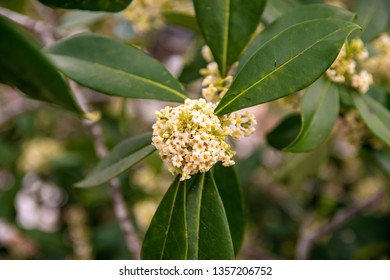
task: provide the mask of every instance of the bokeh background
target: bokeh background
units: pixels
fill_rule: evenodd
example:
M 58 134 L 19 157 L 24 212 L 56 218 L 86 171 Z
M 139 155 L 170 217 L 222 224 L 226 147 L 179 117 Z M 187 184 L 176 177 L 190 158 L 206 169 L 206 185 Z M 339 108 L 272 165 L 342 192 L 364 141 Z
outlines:
M 256 115 L 258 123 L 255 134 L 243 141 L 231 143 L 237 152 L 237 169 L 246 206 L 247 225 L 244 244 L 238 259 L 390 259 L 390 214 L 389 191 L 390 157 L 389 149 L 371 135 L 356 113 L 352 112 L 340 116 L 330 139 L 312 153 L 294 154 L 280 152 L 267 144 L 266 136 L 286 114 L 299 111 L 300 92 L 279 100 L 251 108 L 251 112 Z M 78 118 L 64 111 L 40 102 L 28 99 L 8 86 L 0 85 L 0 259 L 131 259 L 115 217 L 107 185 L 83 189 L 73 187 L 75 183 L 83 179 L 98 161 L 91 136 Z M 116 14 L 52 9 L 30 0 L 0 0 L 0 6 L 51 25 L 57 29 L 59 35 L 91 31 L 106 35 L 136 45 L 165 64 L 171 72 L 181 80 L 193 98 L 199 98 L 201 86 L 199 70 L 207 65 L 201 55 L 202 40 L 193 15 L 192 2 L 187 0 L 135 0 L 125 11 Z M 120 177 L 121 188 L 132 220 L 141 239 L 158 204 L 173 178 L 157 155 L 153 154 Z M 105 142 L 110 149 L 127 137 L 151 130 L 155 111 L 167 104 L 162 102 L 133 100 L 107 96 L 82 88 L 85 97 L 99 114 Z M 264 26 L 297 5 L 324 1 L 269 0 L 264 16 Z M 348 9 L 354 10 L 355 1 L 327 1 Z M 381 96 L 389 108 L 389 96 L 385 91 Z

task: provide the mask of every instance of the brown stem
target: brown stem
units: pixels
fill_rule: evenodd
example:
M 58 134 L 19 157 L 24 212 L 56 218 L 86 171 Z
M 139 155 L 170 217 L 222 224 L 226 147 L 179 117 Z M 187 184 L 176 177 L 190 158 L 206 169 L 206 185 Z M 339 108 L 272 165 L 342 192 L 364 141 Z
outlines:
M 55 28 L 41 21 L 34 20 L 29 17 L 12 11 L 5 8 L 0 7 L 0 15 L 1 15 L 18 24 L 37 35 L 43 43 L 47 46 L 52 44 L 56 41 L 55 34 Z
M 321 224 L 321 225 L 312 230 L 313 229 L 307 229 L 314 218 L 314 212 L 307 215 L 302 224 L 302 227 L 296 250 L 296 259 L 307 259 L 309 255 L 311 249 L 315 242 L 325 235 L 330 233 L 342 227 L 365 210 L 381 201 L 385 196 L 387 190 L 381 190 L 376 194 L 364 201 L 356 204 L 352 206 L 347 209 L 341 211 L 337 214 L 330 220 Z
M 27 112 L 35 110 L 40 108 L 43 107 L 44 103 L 32 100 L 21 98 L 20 99 L 16 99 L 8 103 L 0 108 L 0 127 L 2 126 L 12 119 Z
M 114 211 L 120 227 L 123 232 L 127 246 L 134 259 L 139 259 L 140 255 L 140 242 L 136 233 L 133 225 L 129 217 L 128 210 L 122 193 L 120 188 L 119 179 L 112 179 L 109 183 L 110 193 L 114 206 Z M 55 42 L 56 40 L 55 31 L 57 30 L 53 26 L 43 22 L 34 20 L 28 17 L 0 7 L 0 15 L 1 15 L 21 25 L 38 36 L 46 46 Z M 102 128 L 98 123 L 85 120 L 84 124 L 90 131 L 93 138 L 96 152 L 99 158 L 102 158 L 106 156 L 108 151 L 104 143 Z M 80 89 L 76 83 L 70 81 L 70 85 L 77 100 L 81 108 L 86 112 L 88 106 Z
M 120 188 L 119 180 L 116 178 L 109 181 L 109 188 L 111 197 L 114 203 L 114 211 L 120 227 L 124 234 L 125 240 L 128 248 L 134 259 L 139 259 L 140 255 L 140 242 L 135 231 L 135 229 L 129 218 L 129 216 L 126 204 Z M 94 122 L 88 121 L 84 121 L 84 125 L 89 129 L 93 137 L 96 153 L 100 159 L 106 156 L 108 152 L 103 140 L 103 135 L 101 126 Z

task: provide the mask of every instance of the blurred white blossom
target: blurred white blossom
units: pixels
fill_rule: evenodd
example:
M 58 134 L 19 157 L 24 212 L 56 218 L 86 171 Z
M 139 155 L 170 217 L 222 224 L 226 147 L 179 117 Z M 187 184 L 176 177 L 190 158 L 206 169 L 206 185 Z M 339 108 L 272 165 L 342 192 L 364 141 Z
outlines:
M 54 139 L 48 138 L 37 138 L 25 142 L 22 147 L 21 155 L 18 163 L 21 170 L 25 172 L 44 172 L 50 169 L 50 162 L 55 159 L 63 155 L 64 151 L 62 144 Z
M 230 166 L 235 163 L 232 159 L 235 153 L 226 141 L 226 136 L 232 136 L 237 139 L 250 134 L 255 130 L 252 126 L 256 124 L 254 117 L 248 114 L 241 115 L 237 113 L 226 116 L 220 118 L 213 114 L 216 104 L 208 102 L 204 99 L 194 100 L 186 99 L 184 104 L 174 107 L 166 107 L 156 113 L 157 120 L 153 127 L 153 144 L 159 151 L 160 156 L 167 162 L 171 173 L 181 174 L 181 180 L 189 179 L 191 175 L 201 172 L 207 172 L 214 165 L 220 161 L 226 166 Z
M 368 52 L 363 43 L 360 39 L 353 39 L 349 44 L 347 43 L 344 44 L 338 56 L 331 66 L 326 72 L 326 76 L 335 83 L 343 83 L 355 89 L 360 93 L 366 93 L 373 82 L 373 78 L 371 74 L 366 70 L 362 68 L 364 64 L 368 57 Z
M 60 206 L 63 200 L 63 195 L 59 188 L 53 184 L 41 181 L 35 174 L 30 173 L 25 176 L 22 189 L 18 193 L 15 200 L 16 217 L 19 224 L 25 228 L 30 229 L 39 229 L 43 231 L 51 232 L 58 229 L 60 217 Z

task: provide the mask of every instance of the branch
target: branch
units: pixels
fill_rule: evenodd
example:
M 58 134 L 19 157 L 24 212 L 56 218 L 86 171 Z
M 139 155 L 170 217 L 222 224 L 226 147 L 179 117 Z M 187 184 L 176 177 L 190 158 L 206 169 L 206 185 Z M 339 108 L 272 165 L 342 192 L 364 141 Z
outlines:
M 132 255 L 134 259 L 139 259 L 141 246 L 133 225 L 130 220 L 126 204 L 120 188 L 119 180 L 116 178 L 109 181 L 110 194 L 112 199 L 114 203 L 114 211 L 120 227 L 124 234 L 126 243 L 129 250 Z M 108 152 L 103 140 L 103 136 L 101 126 L 94 122 L 88 121 L 84 121 L 84 125 L 89 129 L 93 137 L 96 153 L 100 159 L 106 156 Z
M 323 223 L 315 229 L 308 229 L 309 225 L 313 221 L 314 217 L 313 213 L 307 215 L 302 224 L 300 237 L 299 238 L 295 255 L 297 259 L 307 259 L 308 256 L 312 247 L 321 237 L 334 231 L 342 227 L 365 210 L 378 203 L 384 198 L 386 194 L 386 190 L 381 190 L 376 194 L 364 201 L 356 204 L 352 206 L 345 210 L 341 211 L 332 219 L 328 221 Z
M 135 229 L 129 217 L 128 210 L 120 188 L 120 181 L 116 178 L 109 181 L 109 191 L 114 204 L 114 212 L 125 238 L 126 243 L 129 250 L 134 259 L 139 259 L 141 250 L 140 241 L 135 231 Z M 84 120 L 83 124 L 90 132 L 93 138 L 96 153 L 99 158 L 103 158 L 109 153 L 104 143 L 102 127 L 98 123 L 88 120 Z M 74 81 L 69 81 L 70 86 L 74 94 L 77 101 L 84 112 L 88 111 L 88 106 L 79 86 Z
M 140 242 L 136 234 L 135 229 L 129 218 L 128 210 L 120 188 L 119 179 L 114 179 L 109 182 L 110 194 L 114 204 L 114 211 L 120 227 L 123 232 L 127 246 L 134 259 L 139 259 L 140 255 Z M 42 41 L 45 45 L 49 45 L 55 42 L 57 38 L 55 37 L 56 28 L 43 22 L 34 20 L 24 15 L 22 15 L 0 7 L 0 15 L 4 16 L 9 19 L 21 25 L 36 34 Z M 85 127 L 88 128 L 93 138 L 96 152 L 99 158 L 105 157 L 107 153 L 107 149 L 104 143 L 102 128 L 98 123 L 86 120 L 84 123 Z M 87 103 L 80 89 L 76 83 L 70 81 L 70 86 L 72 89 L 77 101 L 84 112 L 88 112 Z
M 19 100 L 19 98 L 6 104 L 6 106 L 2 106 L 0 112 L 0 127 L 2 126 L 12 119 L 27 112 L 35 110 L 40 108 L 44 106 L 44 103 L 28 99 L 20 98 Z
M 56 30 L 55 28 L 41 21 L 34 20 L 29 17 L 12 11 L 5 8 L 0 7 L 0 15 L 5 17 L 22 26 L 33 33 L 38 36 L 45 45 L 49 45 L 53 44 L 56 40 L 55 32 Z

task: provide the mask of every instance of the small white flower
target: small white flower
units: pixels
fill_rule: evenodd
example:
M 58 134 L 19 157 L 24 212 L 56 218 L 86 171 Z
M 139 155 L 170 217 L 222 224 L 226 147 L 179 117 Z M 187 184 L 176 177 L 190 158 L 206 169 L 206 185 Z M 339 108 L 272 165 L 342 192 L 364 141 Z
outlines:
M 214 59 L 210 48 L 206 45 L 204 45 L 201 50 L 201 53 L 204 59 L 208 62 L 212 62 Z
M 358 74 L 356 74 L 352 76 L 351 86 L 355 88 L 361 93 L 365 93 L 368 91 L 369 87 L 373 82 L 373 78 L 371 74 L 364 70 L 363 70 Z
M 360 70 L 362 69 L 362 65 L 368 57 L 368 52 L 363 43 L 360 39 L 353 39 L 349 45 L 344 45 L 341 50 L 337 58 L 329 69 L 325 73 L 328 78 L 335 83 L 344 83 L 351 87 L 357 89 L 360 93 L 364 93 L 368 91 L 369 87 L 373 82 L 372 75 L 365 70 Z
M 159 151 L 160 156 L 168 163 L 170 173 L 181 174 L 181 180 L 189 179 L 191 175 L 201 172 L 207 172 L 214 165 L 220 161 L 226 166 L 230 166 L 234 164 L 232 158 L 235 153 L 226 141 L 225 136 L 232 136 L 237 139 L 250 134 L 255 130 L 252 126 L 256 124 L 254 116 L 247 112 L 243 113 L 233 113 L 229 115 L 225 115 L 219 118 L 213 113 L 216 105 L 212 103 L 208 103 L 203 99 L 195 100 L 187 99 L 183 104 L 176 107 L 166 107 L 158 112 L 156 112 L 156 122 L 153 126 L 153 132 L 152 143 Z

